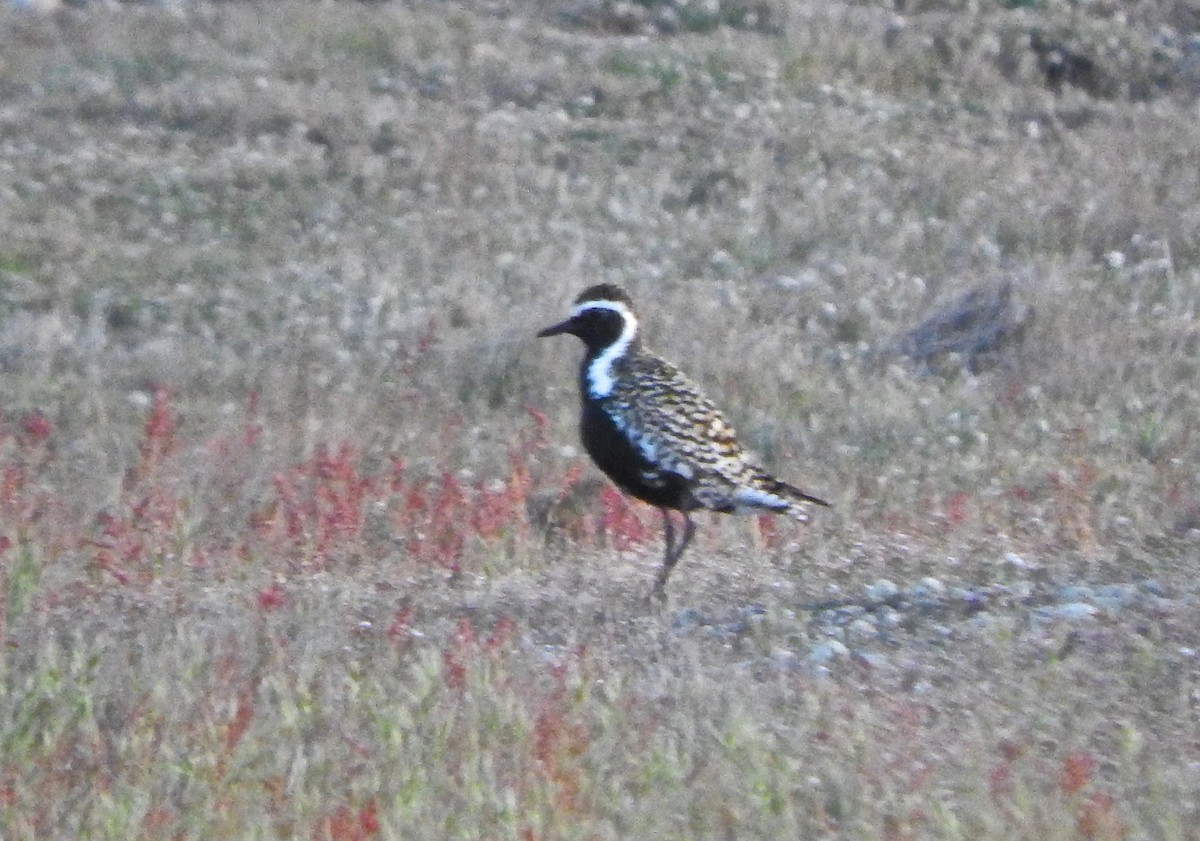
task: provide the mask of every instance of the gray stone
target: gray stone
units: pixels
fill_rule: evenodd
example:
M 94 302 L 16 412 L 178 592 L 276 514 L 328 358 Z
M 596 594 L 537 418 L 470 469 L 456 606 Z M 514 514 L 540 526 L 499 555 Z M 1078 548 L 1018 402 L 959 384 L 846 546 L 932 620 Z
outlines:
M 1062 619 L 1072 621 L 1088 620 L 1094 617 L 1101 611 L 1096 605 L 1085 602 L 1069 602 L 1041 608 L 1034 612 L 1038 616 L 1045 619 Z
M 849 656 L 849 649 L 845 644 L 837 640 L 831 640 L 815 644 L 810 651 L 809 658 L 810 663 L 817 665 L 826 663 Z
M 885 601 L 898 595 L 900 591 L 898 586 L 890 580 L 881 578 L 866 587 L 866 594 L 868 598 L 873 601 Z

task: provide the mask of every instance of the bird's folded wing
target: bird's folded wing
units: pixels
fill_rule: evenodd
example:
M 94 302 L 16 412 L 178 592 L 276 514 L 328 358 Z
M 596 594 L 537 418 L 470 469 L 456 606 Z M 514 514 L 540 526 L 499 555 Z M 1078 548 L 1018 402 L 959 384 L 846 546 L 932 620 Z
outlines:
M 605 409 L 650 463 L 688 478 L 704 478 L 736 484 L 755 471 L 738 441 L 733 427 L 695 385 L 670 364 L 658 358 L 643 354 L 636 359 L 635 366 L 618 383 L 609 399 L 605 401 Z

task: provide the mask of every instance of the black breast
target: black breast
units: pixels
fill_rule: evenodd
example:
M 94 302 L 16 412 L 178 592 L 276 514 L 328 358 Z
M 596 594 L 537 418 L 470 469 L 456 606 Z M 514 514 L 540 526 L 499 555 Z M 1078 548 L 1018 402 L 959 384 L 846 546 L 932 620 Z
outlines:
M 677 474 L 660 470 L 658 466 L 648 461 L 629 441 L 624 433 L 596 401 L 585 396 L 582 407 L 581 436 L 585 449 L 599 468 L 626 493 L 656 506 L 670 508 L 682 508 L 687 495 L 687 480 Z

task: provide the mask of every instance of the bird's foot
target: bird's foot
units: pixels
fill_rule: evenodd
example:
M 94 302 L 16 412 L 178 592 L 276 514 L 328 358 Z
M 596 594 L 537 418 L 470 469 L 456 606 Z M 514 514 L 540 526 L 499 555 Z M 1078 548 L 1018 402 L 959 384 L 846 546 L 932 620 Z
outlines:
M 663 581 L 656 581 L 652 588 L 642 600 L 648 605 L 655 605 L 660 606 L 665 605 L 667 598 L 666 590 Z

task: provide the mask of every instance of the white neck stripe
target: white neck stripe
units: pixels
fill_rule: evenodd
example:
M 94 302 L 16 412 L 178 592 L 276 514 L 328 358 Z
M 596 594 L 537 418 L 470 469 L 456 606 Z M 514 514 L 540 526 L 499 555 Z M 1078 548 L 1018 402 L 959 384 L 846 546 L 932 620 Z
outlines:
M 598 300 L 585 302 L 577 305 L 571 311 L 572 318 L 588 310 L 600 309 L 616 312 L 623 318 L 623 328 L 618 338 L 592 361 L 587 370 L 587 382 L 590 395 L 597 398 L 606 397 L 612 392 L 615 383 L 612 373 L 612 366 L 627 350 L 636 335 L 638 328 L 638 321 L 630 307 L 619 301 Z

